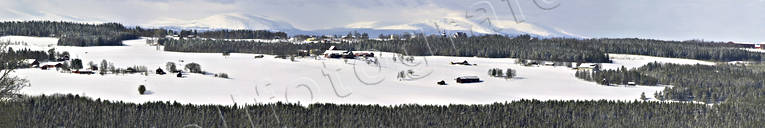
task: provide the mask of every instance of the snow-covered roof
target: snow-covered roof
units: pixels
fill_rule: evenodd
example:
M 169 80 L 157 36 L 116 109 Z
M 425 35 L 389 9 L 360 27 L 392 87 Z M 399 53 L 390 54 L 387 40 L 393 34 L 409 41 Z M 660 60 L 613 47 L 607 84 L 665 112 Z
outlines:
M 346 50 L 327 50 L 323 53 L 326 54 L 339 54 L 347 52 Z
M 37 60 L 35 59 L 24 59 L 23 62 L 28 63 L 32 63 Z
M 479 77 L 477 76 L 460 76 L 457 78 L 462 79 L 479 79 Z

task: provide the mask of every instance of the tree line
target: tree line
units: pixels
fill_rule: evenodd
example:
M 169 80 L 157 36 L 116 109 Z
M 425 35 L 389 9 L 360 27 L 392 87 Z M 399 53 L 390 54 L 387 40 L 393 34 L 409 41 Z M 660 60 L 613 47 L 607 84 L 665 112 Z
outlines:
M 289 55 L 296 54 L 298 50 L 304 49 L 308 50 L 313 49 L 320 50 L 324 50 L 332 46 L 334 44 L 326 43 L 295 44 L 286 42 L 274 43 L 270 43 L 250 41 L 215 40 L 213 39 L 178 39 L 180 40 L 164 38 L 158 41 L 165 45 L 164 50 L 166 51 L 189 52 L 216 53 L 252 53 L 261 54 L 284 55 Z
M 496 58 L 506 58 L 506 57 L 537 60 L 574 62 L 610 62 L 607 54 L 611 53 L 641 55 L 716 61 L 758 61 L 762 60 L 763 54 L 739 49 L 743 47 L 738 45 L 719 42 L 687 41 L 665 41 L 659 40 L 626 38 L 622 39 L 587 39 L 555 38 L 545 39 L 533 38 L 527 35 L 515 36 L 516 37 L 507 36 L 493 35 L 462 37 L 455 38 L 418 34 L 415 38 L 403 40 L 366 40 L 359 43 L 352 44 L 351 47 L 358 49 L 373 49 L 391 52 L 406 52 L 413 55 L 469 56 L 474 56 Z
M 2 53 L 3 55 L 4 53 L 3 57 L 21 59 L 30 59 L 43 60 L 47 60 L 50 58 L 49 54 L 45 51 L 40 51 L 30 50 L 29 48 L 25 48 L 17 50 L 13 50 L 15 49 L 9 47 L 6 52 Z M 8 59 L 4 59 L 2 60 L 6 60 Z
M 274 103 L 224 106 L 218 105 L 202 105 L 182 104 L 175 102 L 150 102 L 138 104 L 95 99 L 69 94 L 70 95 L 38 96 L 24 98 L 7 102 L 0 102 L 0 125 L 11 127 L 180 127 L 189 126 L 212 127 L 732 127 L 758 127 L 765 124 L 765 105 L 755 104 L 726 103 L 712 106 L 690 103 L 676 103 L 596 100 L 590 101 L 554 101 L 523 100 L 507 103 L 497 103 L 480 105 L 418 105 L 410 104 L 389 106 L 344 104 L 311 104 L 306 107 L 295 104 Z
M 276 43 L 265 43 L 250 41 L 207 40 L 191 39 L 182 40 L 164 39 L 164 41 L 172 41 L 173 43 L 165 47 L 167 51 L 194 52 L 236 52 L 270 54 L 287 54 L 275 52 L 266 52 L 272 50 L 291 52 L 298 50 L 325 49 L 329 46 L 336 46 L 341 49 L 356 50 L 375 50 L 389 52 L 403 53 L 408 55 L 425 56 L 433 55 L 444 56 L 473 56 L 495 58 L 514 58 L 566 62 L 587 62 L 606 63 L 610 62 L 608 53 L 644 55 L 663 57 L 682 58 L 716 61 L 761 61 L 763 53 L 750 52 L 741 49 L 739 45 L 716 42 L 686 41 L 666 41 L 642 39 L 569 39 L 561 38 L 543 39 L 533 38 L 527 35 L 523 35 L 514 37 L 497 35 L 488 35 L 452 38 L 433 35 L 416 34 L 411 38 L 396 40 L 361 40 L 357 42 L 322 43 L 292 44 L 288 42 Z

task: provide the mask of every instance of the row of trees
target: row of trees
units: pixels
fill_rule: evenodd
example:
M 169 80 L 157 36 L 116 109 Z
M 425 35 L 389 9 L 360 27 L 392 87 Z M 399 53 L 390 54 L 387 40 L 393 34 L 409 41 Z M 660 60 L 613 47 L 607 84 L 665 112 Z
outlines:
M 338 104 L 312 104 L 305 107 L 300 105 L 278 103 L 224 106 L 216 105 L 200 105 L 182 104 L 175 102 L 149 102 L 141 104 L 125 103 L 121 101 L 110 101 L 98 99 L 92 99 L 71 95 L 41 96 L 26 98 L 9 102 L 0 102 L 0 125 L 8 127 L 178 127 L 192 126 L 207 127 L 759 127 L 765 125 L 765 105 L 759 104 L 728 103 L 711 106 L 701 104 L 687 103 L 605 101 L 554 101 L 522 100 L 509 103 L 498 103 L 483 105 L 398 105 L 394 106 Z
M 130 34 L 124 33 L 119 33 L 121 34 L 111 35 L 89 35 L 85 36 L 65 37 L 61 37 L 58 41 L 57 45 L 66 46 L 116 46 L 123 45 L 122 42 L 123 40 L 138 39 L 138 37 L 139 36 Z
M 513 78 L 513 77 L 517 76 L 517 74 L 515 70 L 509 68 L 504 71 L 501 69 L 497 68 L 493 68 L 488 71 L 489 76 L 496 77 L 501 77 L 507 79 Z
M 266 30 L 213 30 L 215 31 L 211 31 L 199 32 L 198 34 L 195 30 L 194 32 L 196 36 L 204 38 L 228 39 L 287 39 L 288 37 L 287 33 L 283 32 L 273 32 Z
M 19 59 L 28 59 L 45 60 L 49 60 L 50 57 L 48 53 L 44 51 L 37 51 L 31 50 L 27 48 L 22 49 L 18 50 L 13 50 L 15 49 L 8 47 L 6 52 L 3 53 L 5 57 L 7 57 Z

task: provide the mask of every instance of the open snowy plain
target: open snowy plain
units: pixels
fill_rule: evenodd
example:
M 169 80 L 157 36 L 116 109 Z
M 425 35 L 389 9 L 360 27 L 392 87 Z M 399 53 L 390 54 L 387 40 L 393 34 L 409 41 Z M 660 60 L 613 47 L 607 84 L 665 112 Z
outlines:
M 27 42 L 27 45 L 13 45 L 14 50 L 25 47 L 37 50 L 45 50 L 56 47 L 56 51 L 69 51 L 73 58 L 83 59 L 84 64 L 91 61 L 97 64 L 104 60 L 123 68 L 130 66 L 146 66 L 152 71 L 158 68 L 165 68 L 166 62 L 173 62 L 177 64 L 199 63 L 204 71 L 212 73 L 227 73 L 231 78 L 227 79 L 201 74 L 189 74 L 184 78 L 178 78 L 174 74 L 164 75 L 151 74 L 147 75 L 129 74 L 85 75 L 59 72 L 55 70 L 27 69 L 16 70 L 15 74 L 30 81 L 31 86 L 21 90 L 28 95 L 75 94 L 107 100 L 140 103 L 151 101 L 176 101 L 181 103 L 204 104 L 232 104 L 278 102 L 361 104 L 379 104 L 384 105 L 407 104 L 485 104 L 526 99 L 553 100 L 637 100 L 643 91 L 650 98 L 654 92 L 662 90 L 665 86 L 604 86 L 578 79 L 574 77 L 575 70 L 565 67 L 539 66 L 526 67 L 514 63 L 516 59 L 432 56 L 417 56 L 413 62 L 393 61 L 395 53 L 376 53 L 379 65 L 358 60 L 326 59 L 310 57 L 298 58 L 294 62 L 287 59 L 278 59 L 266 54 L 264 58 L 254 59 L 255 54 L 243 54 L 233 53 L 229 56 L 224 56 L 220 53 L 187 53 L 162 51 L 160 47 L 146 45 L 146 39 L 124 41 L 125 46 L 76 47 L 62 46 L 55 46 L 57 39 L 49 38 L 14 36 L 0 37 L 0 41 Z M 653 61 L 671 63 L 694 64 L 715 64 L 704 61 L 643 56 L 610 54 L 615 63 L 604 64 L 604 68 L 617 68 L 623 66 L 629 68 L 638 67 Z M 505 69 L 510 68 L 517 70 L 517 78 L 509 79 L 489 77 L 487 71 L 493 68 Z M 484 82 L 467 84 L 457 84 L 454 79 L 461 75 L 478 75 Z M 448 62 L 465 60 L 478 66 L 452 65 Z M 137 89 L 139 85 L 145 85 L 149 91 L 149 95 L 139 95 Z M 397 78 L 399 71 L 414 71 L 404 79 Z M 436 85 L 441 80 L 445 80 L 448 85 Z

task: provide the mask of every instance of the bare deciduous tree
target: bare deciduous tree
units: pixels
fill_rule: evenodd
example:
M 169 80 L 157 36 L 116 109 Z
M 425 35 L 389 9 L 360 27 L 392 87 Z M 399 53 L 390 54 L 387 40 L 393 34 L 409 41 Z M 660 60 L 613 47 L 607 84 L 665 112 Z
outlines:
M 5 100 L 19 96 L 18 92 L 24 87 L 29 86 L 28 81 L 24 79 L 11 75 L 14 69 L 22 65 L 22 60 L 16 57 L 10 56 L 6 53 L 5 46 L 0 46 L 0 73 L 2 73 L 0 77 L 0 100 Z

